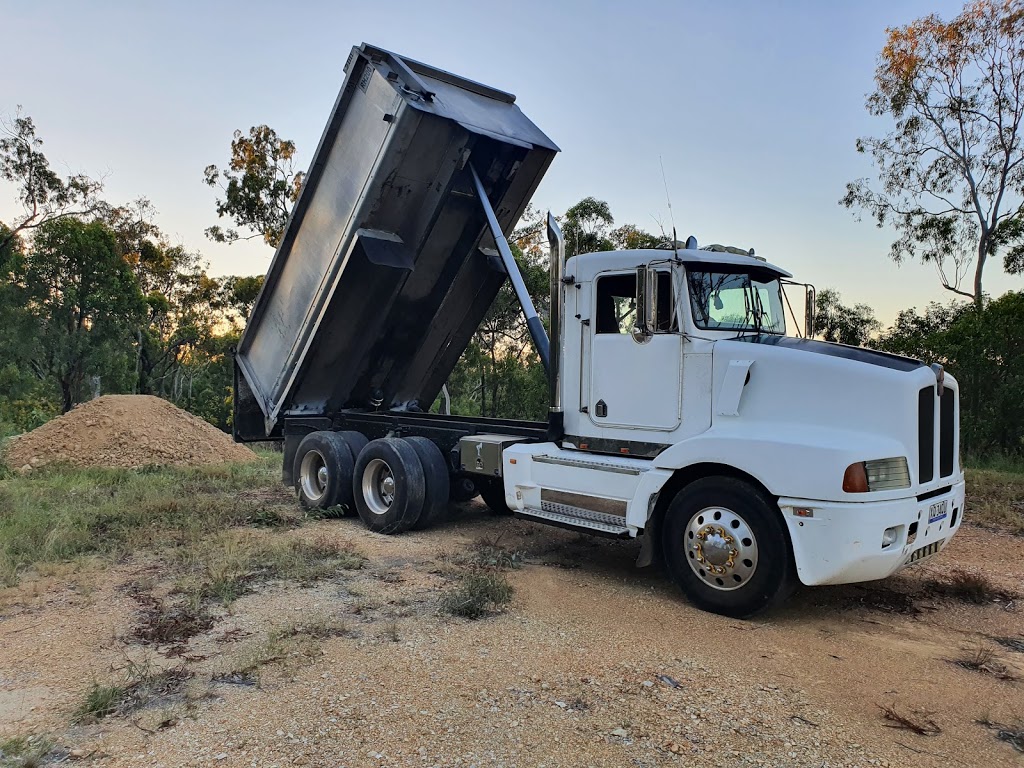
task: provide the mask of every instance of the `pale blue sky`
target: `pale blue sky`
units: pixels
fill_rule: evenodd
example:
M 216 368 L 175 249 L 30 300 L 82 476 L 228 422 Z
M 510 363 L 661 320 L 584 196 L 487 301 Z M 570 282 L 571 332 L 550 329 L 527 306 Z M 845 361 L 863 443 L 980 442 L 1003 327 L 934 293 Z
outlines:
M 837 205 L 846 181 L 873 171 L 853 150 L 856 136 L 887 129 L 862 107 L 886 28 L 934 11 L 949 18 L 962 4 L 945 0 L 666 2 L 475 2 L 390 0 L 386 2 L 64 2 L 0 0 L 5 43 L 0 48 L 0 113 L 10 115 L 18 103 L 34 118 L 50 159 L 58 167 L 106 177 L 107 197 L 116 203 L 147 195 L 159 210 L 159 224 L 177 241 L 203 252 L 215 274 L 264 272 L 273 253 L 259 242 L 222 247 L 205 241 L 202 229 L 216 222 L 213 191 L 202 184 L 203 166 L 226 161 L 232 130 L 266 122 L 299 146 L 299 165 L 307 165 L 343 78 L 343 67 L 351 45 L 366 41 L 515 93 L 522 109 L 562 148 L 533 202 L 560 213 L 586 194 L 608 200 L 617 221 L 655 230 L 655 217 L 669 221 L 658 156 L 663 157 L 679 236 L 748 247 L 816 285 L 838 287 L 847 303 L 867 302 L 888 322 L 900 308 L 949 298 L 931 268 L 910 263 L 898 269 L 887 259 L 889 237 Z M 1023 285 L 995 263 L 987 270 L 987 289 L 995 295 Z M 0 219 L 15 212 L 8 190 L 0 187 Z

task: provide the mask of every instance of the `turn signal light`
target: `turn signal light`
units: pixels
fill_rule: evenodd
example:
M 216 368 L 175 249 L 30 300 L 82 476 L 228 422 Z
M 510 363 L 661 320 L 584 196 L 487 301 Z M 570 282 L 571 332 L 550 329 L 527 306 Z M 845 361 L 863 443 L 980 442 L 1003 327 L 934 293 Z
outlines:
M 863 462 L 857 462 L 849 466 L 845 471 L 842 486 L 843 490 L 848 493 L 863 493 L 869 491 L 867 476 Z
M 860 493 L 872 491 L 880 491 L 907 488 L 911 485 L 907 461 L 905 457 L 890 458 L 858 462 L 849 466 L 844 473 L 843 490 L 849 493 Z

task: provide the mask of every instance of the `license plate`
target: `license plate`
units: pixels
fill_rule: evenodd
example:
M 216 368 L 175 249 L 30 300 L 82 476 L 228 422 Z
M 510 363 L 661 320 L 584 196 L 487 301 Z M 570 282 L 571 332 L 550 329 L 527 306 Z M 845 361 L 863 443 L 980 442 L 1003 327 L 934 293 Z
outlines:
M 929 524 L 937 522 L 946 518 L 948 513 L 948 507 L 949 499 L 936 502 L 930 505 L 929 510 L 929 515 L 928 520 Z

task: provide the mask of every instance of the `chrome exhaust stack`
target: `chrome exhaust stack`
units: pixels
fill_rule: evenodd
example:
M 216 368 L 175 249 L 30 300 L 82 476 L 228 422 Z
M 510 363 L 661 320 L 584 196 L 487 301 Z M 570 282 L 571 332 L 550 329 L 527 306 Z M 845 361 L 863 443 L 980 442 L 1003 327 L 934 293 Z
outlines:
M 549 338 L 550 350 L 548 371 L 549 379 L 549 416 L 548 439 L 555 442 L 560 441 L 564 435 L 564 416 L 562 404 L 561 359 L 561 331 L 563 316 L 563 296 L 565 253 L 564 239 L 560 228 L 555 218 L 549 211 L 547 218 L 547 231 L 550 253 L 550 283 Z

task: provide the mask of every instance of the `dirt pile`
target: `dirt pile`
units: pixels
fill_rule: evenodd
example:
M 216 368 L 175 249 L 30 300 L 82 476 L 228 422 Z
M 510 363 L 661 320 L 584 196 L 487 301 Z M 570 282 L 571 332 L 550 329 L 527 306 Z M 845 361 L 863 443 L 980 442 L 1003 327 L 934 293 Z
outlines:
M 108 395 L 86 403 L 30 432 L 16 438 L 7 447 L 2 458 L 14 470 L 28 471 L 53 463 L 64 463 L 77 466 L 136 467 L 151 465 L 189 466 L 253 461 L 257 456 L 248 448 L 233 442 L 232 438 L 207 422 L 158 397 L 141 395 Z

